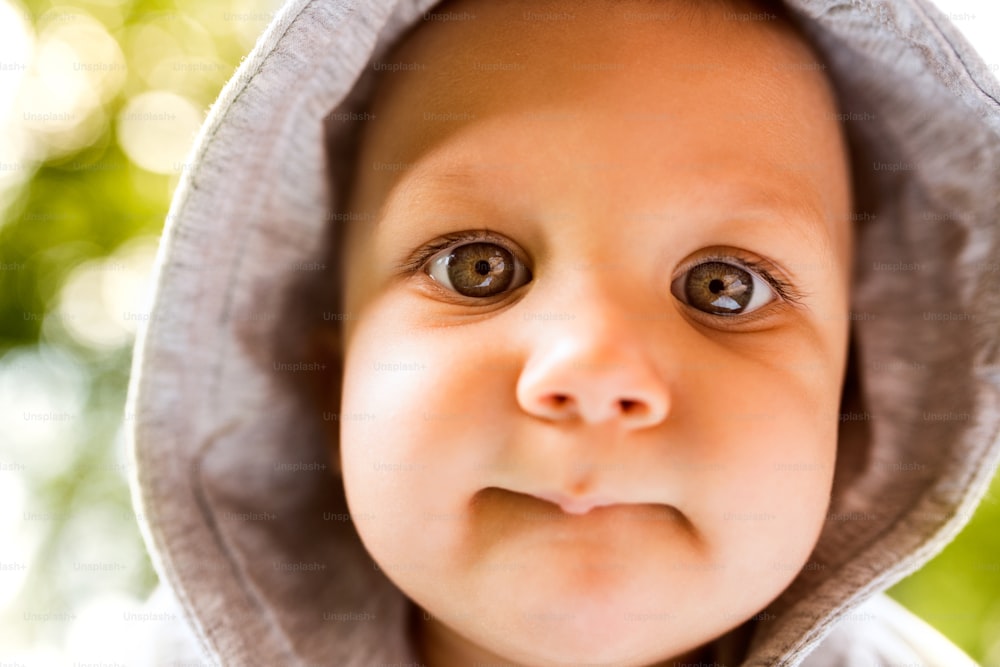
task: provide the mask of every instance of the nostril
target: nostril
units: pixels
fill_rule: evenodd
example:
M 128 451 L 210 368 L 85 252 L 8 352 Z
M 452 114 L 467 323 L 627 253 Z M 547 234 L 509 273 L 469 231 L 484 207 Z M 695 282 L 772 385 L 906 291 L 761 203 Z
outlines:
M 619 398 L 610 404 L 605 404 L 605 410 L 613 405 L 610 414 L 598 415 L 596 409 L 581 412 L 577 397 L 571 394 L 549 393 L 540 397 L 538 406 L 547 418 L 554 419 L 563 419 L 575 414 L 583 417 L 585 421 L 602 421 L 616 416 L 620 418 L 624 417 L 631 423 L 637 424 L 643 423 L 652 415 L 653 407 L 649 402 L 640 398 Z
M 619 402 L 622 407 L 622 414 L 632 417 L 648 417 L 650 413 L 650 407 L 648 402 L 628 398 L 624 398 Z
M 548 396 L 544 399 L 550 408 L 554 408 L 559 409 L 564 407 L 570 400 L 567 395 L 559 394 L 553 394 Z

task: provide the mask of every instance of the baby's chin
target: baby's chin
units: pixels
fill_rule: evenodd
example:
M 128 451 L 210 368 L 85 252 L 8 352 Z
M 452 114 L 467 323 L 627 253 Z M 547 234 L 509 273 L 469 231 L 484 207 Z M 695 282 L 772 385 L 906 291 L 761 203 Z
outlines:
M 710 603 L 717 572 L 694 545 L 683 521 L 677 521 L 676 511 L 665 505 L 618 505 L 595 508 L 583 515 L 566 514 L 557 506 L 534 497 L 508 494 L 491 494 L 477 506 L 469 538 L 462 550 L 467 560 L 449 562 L 451 585 L 461 590 L 462 608 L 470 611 L 461 627 L 490 634 L 470 639 L 512 660 L 529 665 L 612 664 L 648 665 L 692 649 L 737 623 L 723 620 Z M 489 628 L 502 628 L 504 632 L 495 634 Z M 455 610 L 454 601 L 443 605 Z
M 720 623 L 719 617 L 705 618 L 691 610 L 705 610 L 697 583 L 681 575 L 665 577 L 617 567 L 608 568 L 595 560 L 575 562 L 547 556 L 529 576 L 490 578 L 468 589 L 485 601 L 475 615 L 482 623 L 464 623 L 463 632 L 473 633 L 484 632 L 486 636 L 470 636 L 471 640 L 495 653 L 519 664 L 536 666 L 597 664 L 647 666 L 678 656 L 719 636 L 730 629 Z

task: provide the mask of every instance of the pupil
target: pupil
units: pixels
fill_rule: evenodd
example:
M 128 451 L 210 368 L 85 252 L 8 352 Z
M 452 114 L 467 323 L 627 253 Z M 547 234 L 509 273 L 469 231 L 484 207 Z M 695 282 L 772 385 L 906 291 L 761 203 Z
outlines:
M 717 293 L 724 288 L 724 283 L 719 279 L 713 279 L 709 284 L 709 290 L 713 293 Z
M 476 262 L 475 267 L 475 271 L 481 275 L 485 275 L 489 273 L 490 269 L 490 265 L 488 261 L 484 260 L 480 260 Z

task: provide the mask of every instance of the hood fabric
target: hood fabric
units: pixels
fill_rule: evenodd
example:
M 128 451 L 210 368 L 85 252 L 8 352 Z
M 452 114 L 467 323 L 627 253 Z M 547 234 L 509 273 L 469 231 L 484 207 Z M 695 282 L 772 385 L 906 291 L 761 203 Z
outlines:
M 418 664 L 406 625 L 415 607 L 368 556 L 348 515 L 342 484 L 327 466 L 328 426 L 287 387 L 289 359 L 270 344 L 283 324 L 285 295 L 329 238 L 345 193 L 329 175 L 350 170 L 358 123 L 331 123 L 332 115 L 362 111 L 373 89 L 374 63 L 435 4 L 434 0 L 293 0 L 282 8 L 211 110 L 174 199 L 157 263 L 154 306 L 137 344 L 129 401 L 135 419 L 130 441 L 133 499 L 156 570 L 175 596 L 193 631 L 224 665 L 370 665 Z M 842 407 L 837 469 L 827 521 L 809 563 L 771 605 L 748 624 L 745 650 L 730 665 L 799 665 L 826 636 L 838 636 L 852 610 L 924 565 L 962 529 L 987 489 L 1000 457 L 1000 85 L 955 27 L 928 0 L 786 0 L 792 16 L 822 55 L 837 91 L 852 154 L 856 202 L 850 357 Z

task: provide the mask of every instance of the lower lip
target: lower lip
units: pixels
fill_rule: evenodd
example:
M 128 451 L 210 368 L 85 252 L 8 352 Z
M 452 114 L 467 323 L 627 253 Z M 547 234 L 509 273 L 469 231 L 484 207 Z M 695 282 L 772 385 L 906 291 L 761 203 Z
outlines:
M 666 504 L 617 504 L 595 507 L 584 514 L 568 514 L 558 506 L 535 496 L 490 486 L 479 491 L 472 497 L 469 510 L 472 529 L 470 552 L 480 554 L 493 549 L 510 549 L 517 543 L 514 538 L 525 539 L 534 544 L 566 545 L 570 543 L 578 543 L 597 553 L 652 539 L 654 535 L 676 535 L 677 531 L 688 532 L 689 525 L 684 515 L 674 507 Z

